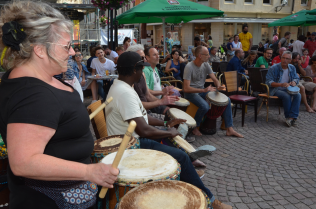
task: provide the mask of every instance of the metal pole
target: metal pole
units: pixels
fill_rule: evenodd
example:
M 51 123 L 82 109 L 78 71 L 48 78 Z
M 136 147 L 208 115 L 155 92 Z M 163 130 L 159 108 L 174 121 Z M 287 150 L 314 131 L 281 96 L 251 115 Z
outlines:
M 117 49 L 115 48 L 118 47 L 118 24 L 116 20 L 117 12 L 117 10 L 115 10 L 115 15 L 114 22 L 115 20 L 114 24 L 115 22 L 114 28 L 115 26 L 114 31 L 115 31 L 114 36 L 115 41 L 114 45 L 114 49 L 113 50 Z
M 109 39 L 110 39 L 109 32 L 110 28 L 109 30 L 110 23 L 109 25 L 110 15 L 110 11 L 108 8 L 108 18 L 107 31 L 107 46 L 109 46 L 109 42 L 110 44 Z
M 166 45 L 166 41 L 165 30 L 165 17 L 162 17 L 163 23 L 162 28 L 163 26 L 163 34 L 164 42 L 163 40 L 164 46 L 164 53 L 163 54 L 165 55 L 163 55 L 165 59 L 166 53 L 166 47 L 165 49 Z
M 110 11 L 111 21 L 111 29 L 110 33 L 112 34 L 110 34 L 111 38 L 111 48 L 110 46 L 111 50 L 116 50 L 114 48 L 114 44 L 113 29 L 113 10 Z

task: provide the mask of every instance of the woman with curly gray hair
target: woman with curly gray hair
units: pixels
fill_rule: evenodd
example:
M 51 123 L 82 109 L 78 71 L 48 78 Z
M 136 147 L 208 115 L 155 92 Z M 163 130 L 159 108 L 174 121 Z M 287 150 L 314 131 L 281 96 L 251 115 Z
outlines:
M 57 10 L 46 4 L 27 1 L 18 1 L 5 5 L 2 9 L 0 17 L 0 41 L 1 65 L 7 71 L 2 78 L 0 89 L 0 131 L 8 150 L 9 167 L 8 176 L 8 183 L 10 191 L 10 209 L 35 208 L 89 208 L 94 207 L 96 200 L 97 184 L 103 186 L 111 188 L 118 175 L 119 171 L 106 164 L 90 164 L 90 155 L 93 150 L 94 144 L 89 127 L 90 122 L 86 109 L 82 103 L 78 94 L 70 85 L 59 81 L 52 76 L 67 71 L 68 57 L 75 54 L 71 44 L 71 33 L 72 23 Z

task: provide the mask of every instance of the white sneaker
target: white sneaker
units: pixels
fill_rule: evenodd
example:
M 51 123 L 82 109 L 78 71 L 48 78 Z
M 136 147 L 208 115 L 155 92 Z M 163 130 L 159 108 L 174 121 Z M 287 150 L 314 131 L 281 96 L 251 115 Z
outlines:
M 288 118 L 286 118 L 285 121 L 288 126 L 291 127 L 292 123 L 292 120 Z
M 99 100 L 92 100 L 91 104 L 92 104 L 98 101 Z

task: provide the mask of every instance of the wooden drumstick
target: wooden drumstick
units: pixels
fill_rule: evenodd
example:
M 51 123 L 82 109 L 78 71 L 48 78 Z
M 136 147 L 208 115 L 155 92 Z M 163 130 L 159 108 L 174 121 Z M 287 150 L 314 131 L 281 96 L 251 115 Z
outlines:
M 104 107 L 105 109 L 105 106 L 109 104 L 113 99 L 113 97 L 108 98 L 103 104 L 102 104 L 93 112 L 89 115 L 90 120 L 96 116 Z
M 130 123 L 126 133 L 125 134 L 122 141 L 117 153 L 113 162 L 112 165 L 113 168 L 117 168 L 122 157 L 130 139 L 136 127 L 136 123 L 133 119 Z M 108 190 L 108 188 L 104 187 L 103 186 L 99 194 L 99 196 L 102 200 L 104 198 Z

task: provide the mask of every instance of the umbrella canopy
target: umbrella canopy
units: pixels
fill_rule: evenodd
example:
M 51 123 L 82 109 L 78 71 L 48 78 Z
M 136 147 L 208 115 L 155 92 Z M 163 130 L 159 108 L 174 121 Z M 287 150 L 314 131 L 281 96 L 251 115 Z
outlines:
M 303 26 L 316 25 L 316 16 L 307 14 L 307 10 L 303 10 L 288 16 L 281 19 L 268 24 L 268 27 L 277 26 Z
M 306 13 L 312 15 L 316 15 L 316 9 L 312 10 L 306 11 Z
M 195 19 L 199 19 L 213 17 L 222 16 L 224 12 L 219 10 L 186 0 L 146 0 L 146 1 L 136 6 L 122 14 L 117 16 L 116 20 L 121 24 L 146 23 L 161 23 L 164 16 L 165 22 L 170 23 L 185 23 Z

